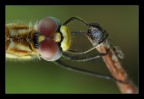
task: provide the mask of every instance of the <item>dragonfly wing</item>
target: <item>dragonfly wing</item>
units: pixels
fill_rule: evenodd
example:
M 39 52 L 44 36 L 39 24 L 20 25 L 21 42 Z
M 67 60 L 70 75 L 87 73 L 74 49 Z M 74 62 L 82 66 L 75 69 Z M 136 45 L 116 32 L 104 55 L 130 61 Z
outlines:
M 125 55 L 124 54 L 119 46 L 114 46 L 115 51 L 117 55 L 120 59 L 124 59 Z

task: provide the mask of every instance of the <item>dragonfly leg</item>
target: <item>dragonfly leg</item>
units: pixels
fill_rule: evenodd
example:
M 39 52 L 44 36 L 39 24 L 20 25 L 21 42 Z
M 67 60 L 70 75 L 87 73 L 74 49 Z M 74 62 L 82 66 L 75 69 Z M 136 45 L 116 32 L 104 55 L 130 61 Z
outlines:
M 75 61 L 87 61 L 100 58 L 102 56 L 104 56 L 108 54 L 109 53 L 109 49 L 106 53 L 100 53 L 92 57 L 82 57 L 79 55 L 77 55 L 73 56 L 67 53 L 63 53 L 62 56 L 67 59 Z
M 78 17 L 72 17 L 70 18 L 63 23 L 63 25 L 65 25 L 74 20 L 77 20 L 81 22 L 86 25 L 88 25 L 88 23 L 80 18 Z
M 79 55 L 88 53 L 89 52 L 95 49 L 98 44 L 85 51 L 78 51 L 76 50 L 70 49 L 66 52 Z
M 66 64 L 63 62 L 59 60 L 55 61 L 54 63 L 59 66 L 68 70 L 80 73 L 84 73 L 83 74 L 92 76 L 100 78 L 104 78 L 104 79 L 116 81 L 122 83 L 126 83 L 124 82 L 123 82 L 112 77 L 112 76 L 100 73 L 90 71 L 85 69 L 79 68 Z
M 89 26 L 87 27 L 93 26 L 99 29 L 102 29 L 98 23 L 88 23 L 82 19 L 78 17 L 72 17 L 70 18 L 63 23 L 63 25 L 66 25 L 74 20 L 80 21 L 81 22 L 87 26 Z
M 74 35 L 84 35 L 88 32 L 82 31 L 72 31 L 71 34 Z
M 92 47 L 85 51 L 79 51 L 71 49 L 70 48 L 67 52 L 74 54 L 80 54 L 78 55 L 83 54 L 85 54 L 95 49 L 97 45 L 98 45 L 104 41 L 108 36 L 108 34 L 106 34 L 106 35 L 103 40 L 102 40 Z M 71 32 L 75 34 L 77 33 L 78 34 L 82 34 L 87 32 Z

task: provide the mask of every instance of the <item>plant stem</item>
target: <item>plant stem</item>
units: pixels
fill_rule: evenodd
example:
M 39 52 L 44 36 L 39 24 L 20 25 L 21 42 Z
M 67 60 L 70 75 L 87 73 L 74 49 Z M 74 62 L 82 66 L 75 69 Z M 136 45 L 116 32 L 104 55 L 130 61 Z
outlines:
M 138 91 L 136 87 L 129 78 L 128 75 L 124 69 L 122 65 L 118 59 L 117 55 L 111 46 L 109 49 L 111 50 L 109 52 L 106 56 L 102 56 L 103 59 L 108 69 L 114 78 L 121 81 L 126 82 L 128 83 L 124 83 L 116 82 L 116 85 L 117 83 L 119 90 L 120 88 L 121 93 L 133 94 L 136 93 L 134 94 L 138 93 Z M 101 53 L 106 53 L 108 49 L 109 48 L 106 45 L 104 41 L 103 43 L 99 44 L 96 48 L 97 51 Z M 93 39 L 96 37 L 91 37 L 96 35 L 93 35 L 93 33 L 89 34 L 86 34 L 86 35 L 92 44 L 95 45 L 98 43 L 96 41 L 98 40 Z

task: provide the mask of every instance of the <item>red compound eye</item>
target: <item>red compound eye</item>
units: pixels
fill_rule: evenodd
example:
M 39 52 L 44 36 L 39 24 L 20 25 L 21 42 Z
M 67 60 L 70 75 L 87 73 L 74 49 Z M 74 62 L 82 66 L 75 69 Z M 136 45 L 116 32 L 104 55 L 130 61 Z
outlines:
M 40 22 L 38 24 L 38 28 L 37 28 L 40 33 L 45 36 L 48 37 L 52 36 L 55 31 L 56 33 L 56 31 L 58 28 L 60 24 L 59 20 L 55 18 L 51 17 L 47 17 L 47 18 L 40 20 Z
M 40 43 L 40 46 L 38 50 L 40 55 L 41 55 L 41 57 L 47 61 L 54 61 L 60 58 L 62 54 L 62 53 L 58 46 L 54 41 L 55 40 L 49 39 L 47 39 L 43 41 Z

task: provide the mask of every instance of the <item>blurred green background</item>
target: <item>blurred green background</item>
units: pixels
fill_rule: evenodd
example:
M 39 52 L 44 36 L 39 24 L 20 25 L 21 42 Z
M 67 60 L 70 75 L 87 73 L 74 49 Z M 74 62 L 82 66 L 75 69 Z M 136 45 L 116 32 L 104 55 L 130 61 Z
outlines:
M 138 26 L 138 15 L 139 10 L 138 6 L 130 5 L 93 5 L 88 6 L 88 5 L 83 6 L 61 5 L 50 5 L 46 6 L 6 6 L 6 23 L 16 22 L 20 23 L 22 22 L 28 24 L 30 20 L 34 23 L 44 17 L 51 16 L 58 18 L 62 22 L 73 16 L 77 16 L 83 19 L 88 22 L 97 22 L 108 32 L 113 44 L 120 46 L 126 57 L 121 61 L 125 69 L 129 75 L 136 85 L 138 85 L 138 75 L 139 61 L 138 56 L 139 58 L 138 34 L 139 33 Z M 36 60 L 21 62 L 6 61 L 6 93 L 107 93 L 111 93 L 116 94 L 120 92 L 116 84 L 112 81 L 99 78 L 93 77 L 75 72 L 69 71 L 56 65 L 52 62 L 45 61 L 43 60 Z M 109 74 L 108 70 L 102 60 L 97 61 L 99 62 L 88 61 L 90 62 L 74 62 L 64 61 L 72 65 L 91 70 L 96 72 L 100 72 L 105 74 Z M 79 36 L 73 35 L 72 40 L 72 47 L 81 50 L 85 50 L 92 46 L 89 42 L 86 37 L 78 35 Z M 68 25 L 71 31 L 80 30 L 86 30 L 86 27 L 82 24 L 75 21 Z M 96 54 L 95 50 L 92 54 Z

